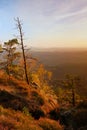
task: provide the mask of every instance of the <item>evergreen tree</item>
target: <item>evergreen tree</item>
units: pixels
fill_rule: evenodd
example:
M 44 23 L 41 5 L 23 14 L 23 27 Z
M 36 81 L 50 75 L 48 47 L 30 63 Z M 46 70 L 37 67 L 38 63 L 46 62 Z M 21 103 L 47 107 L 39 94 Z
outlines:
M 17 66 L 17 65 L 16 61 L 20 54 L 20 52 L 17 52 L 17 47 L 18 43 L 17 39 L 14 39 L 10 40 L 8 42 L 4 42 L 3 50 L 4 54 L 4 59 L 2 63 L 1 61 L 2 69 L 4 69 L 9 76 L 10 79 L 10 75 L 16 74 L 15 73 L 15 70 Z
M 71 90 L 71 101 L 73 106 L 77 105 L 76 104 L 76 88 L 79 84 L 80 82 L 80 78 L 77 76 L 75 76 L 68 74 L 66 75 L 66 79 L 63 83 L 63 85 L 67 88 Z

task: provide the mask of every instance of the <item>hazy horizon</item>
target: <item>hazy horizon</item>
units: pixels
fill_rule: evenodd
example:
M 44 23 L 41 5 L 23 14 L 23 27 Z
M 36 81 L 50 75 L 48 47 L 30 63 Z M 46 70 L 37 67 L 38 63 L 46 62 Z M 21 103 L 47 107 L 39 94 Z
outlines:
M 70 50 L 75 51 L 87 51 L 87 48 L 85 47 L 80 48 L 82 47 L 30 47 L 30 51 L 58 51 L 56 50 L 61 51 L 72 51 Z

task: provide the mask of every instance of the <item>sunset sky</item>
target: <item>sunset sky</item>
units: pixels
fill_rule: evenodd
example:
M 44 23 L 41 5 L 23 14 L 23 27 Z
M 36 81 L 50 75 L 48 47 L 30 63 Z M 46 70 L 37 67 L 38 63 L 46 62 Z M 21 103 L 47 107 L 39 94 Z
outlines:
M 0 42 L 3 42 L 8 40 L 15 37 L 14 36 L 14 35 L 18 35 L 15 23 L 14 18 L 18 17 L 22 20 L 23 24 L 23 28 L 25 41 L 24 41 L 27 46 L 32 47 L 77 47 L 81 48 L 87 47 L 87 0 L 0 0 Z

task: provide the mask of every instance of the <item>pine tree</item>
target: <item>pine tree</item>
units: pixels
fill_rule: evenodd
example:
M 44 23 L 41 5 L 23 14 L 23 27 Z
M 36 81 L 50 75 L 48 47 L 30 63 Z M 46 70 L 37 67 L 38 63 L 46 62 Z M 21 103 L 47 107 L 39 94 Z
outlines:
M 71 101 L 73 106 L 77 105 L 76 104 L 76 91 L 75 91 L 77 86 L 78 86 L 80 82 L 80 78 L 77 76 L 75 76 L 68 74 L 66 75 L 66 79 L 63 83 L 65 87 L 71 90 Z
M 16 59 L 19 57 L 20 53 L 21 52 L 17 52 L 17 45 L 19 44 L 17 39 L 14 39 L 10 40 L 8 42 L 4 42 L 3 50 L 4 54 L 4 59 L 2 63 L 1 61 L 2 69 L 4 69 L 5 70 L 9 77 L 10 80 L 10 76 L 14 74 L 15 73 L 15 69 L 17 66 Z

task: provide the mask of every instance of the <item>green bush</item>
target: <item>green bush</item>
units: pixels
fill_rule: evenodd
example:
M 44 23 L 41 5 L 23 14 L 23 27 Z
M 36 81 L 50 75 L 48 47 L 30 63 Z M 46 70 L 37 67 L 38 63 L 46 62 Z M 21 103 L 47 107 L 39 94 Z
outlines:
M 22 110 L 25 115 L 31 117 L 32 119 L 30 112 L 29 114 L 29 109 L 26 107 L 25 106 Z

